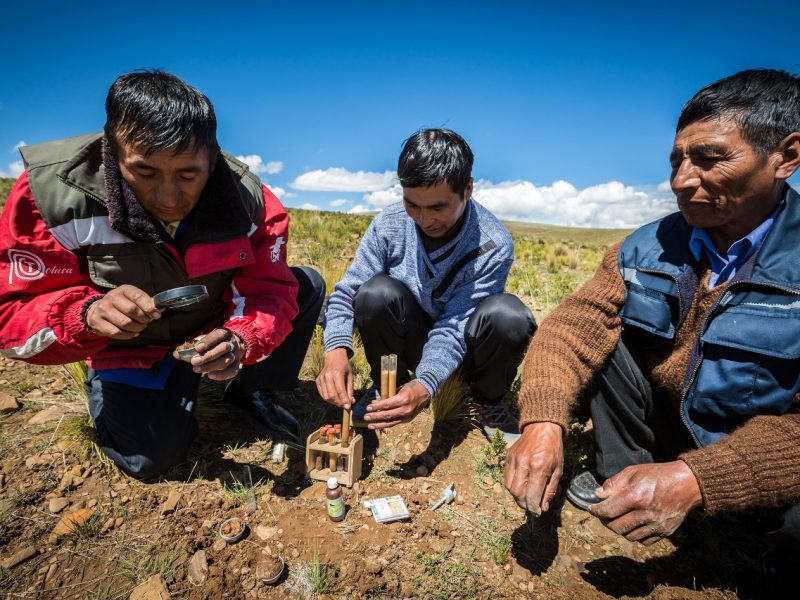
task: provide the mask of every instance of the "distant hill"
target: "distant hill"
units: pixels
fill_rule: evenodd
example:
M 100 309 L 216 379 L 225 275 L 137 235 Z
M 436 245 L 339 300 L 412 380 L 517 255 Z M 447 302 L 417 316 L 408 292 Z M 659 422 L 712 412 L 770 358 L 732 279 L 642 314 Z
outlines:
M 607 246 L 621 239 L 633 231 L 633 229 L 609 229 L 570 227 L 520 222 L 503 222 L 514 237 L 522 235 L 548 242 L 571 242 L 579 244 L 583 244 Z

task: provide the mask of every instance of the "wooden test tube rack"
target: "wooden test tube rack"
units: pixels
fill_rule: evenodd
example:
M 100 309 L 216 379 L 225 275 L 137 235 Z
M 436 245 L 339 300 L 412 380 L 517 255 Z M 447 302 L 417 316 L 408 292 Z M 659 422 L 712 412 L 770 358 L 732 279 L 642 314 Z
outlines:
M 307 439 L 305 459 L 307 476 L 312 479 L 326 481 L 331 477 L 336 477 L 341 485 L 352 487 L 354 483 L 360 479 L 362 472 L 363 444 L 363 438 L 359 433 L 349 439 L 348 447 L 343 447 L 341 443 L 335 444 L 328 443 L 327 439 L 321 439 L 320 433 L 317 429 Z M 346 471 L 333 471 L 328 468 L 316 469 L 316 456 L 320 453 L 324 455 L 345 455 Z M 328 464 L 327 458 L 322 460 L 323 466 Z

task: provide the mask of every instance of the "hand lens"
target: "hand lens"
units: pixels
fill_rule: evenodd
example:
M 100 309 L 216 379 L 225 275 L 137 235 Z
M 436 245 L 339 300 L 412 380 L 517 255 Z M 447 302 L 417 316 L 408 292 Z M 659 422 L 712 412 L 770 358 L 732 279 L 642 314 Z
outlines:
M 160 309 L 168 309 L 188 306 L 202 301 L 208 298 L 209 296 L 206 286 L 202 285 L 190 285 L 171 289 L 161 292 L 153 296 L 153 300 L 156 307 Z

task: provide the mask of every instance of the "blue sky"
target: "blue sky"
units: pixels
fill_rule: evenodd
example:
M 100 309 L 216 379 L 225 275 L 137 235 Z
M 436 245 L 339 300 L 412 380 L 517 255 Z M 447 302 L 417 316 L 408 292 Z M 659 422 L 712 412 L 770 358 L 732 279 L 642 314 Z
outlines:
M 237 2 L 75 2 L 2 3 L 0 15 L 5 26 L 0 45 L 5 67 L 0 90 L 0 174 L 15 175 L 20 168 L 17 146 L 101 129 L 104 119 L 103 100 L 116 75 L 138 68 L 161 68 L 177 74 L 205 92 L 216 106 L 222 148 L 247 159 L 287 205 L 350 211 L 375 210 L 400 197 L 392 176 L 403 139 L 420 127 L 445 126 L 462 133 L 475 151 L 476 198 L 504 218 L 583 226 L 634 226 L 671 211 L 674 205 L 665 183 L 675 120 L 683 103 L 701 86 L 744 68 L 768 67 L 800 72 L 800 55 L 795 51 L 800 13 L 799 2 L 546 3 L 528 2 Z

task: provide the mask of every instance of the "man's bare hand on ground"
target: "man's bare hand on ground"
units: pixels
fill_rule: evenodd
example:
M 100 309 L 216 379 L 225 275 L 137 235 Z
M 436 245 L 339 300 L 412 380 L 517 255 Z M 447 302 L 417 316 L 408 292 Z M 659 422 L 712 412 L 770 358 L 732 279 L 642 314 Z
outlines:
M 161 317 L 161 311 L 155 307 L 151 296 L 137 287 L 130 285 L 123 285 L 109 291 L 101 298 L 90 305 L 85 316 L 86 325 L 96 333 L 113 339 L 126 340 L 137 337 L 147 326 L 152 321 Z
M 340 407 L 350 409 L 353 396 L 353 375 L 346 348 L 337 348 L 326 353 L 324 365 L 316 380 L 317 389 L 323 400 Z
M 246 353 L 245 345 L 239 336 L 224 328 L 217 328 L 197 341 L 194 347 L 198 354 L 192 357 L 191 362 L 194 372 L 207 374 L 209 379 L 220 381 L 228 380 L 236 376 L 241 368 L 241 362 Z
M 370 429 L 381 429 L 391 427 L 402 423 L 411 421 L 424 407 L 430 399 L 430 395 L 424 386 L 416 379 L 403 386 L 394 396 L 384 399 L 376 400 L 369 404 L 364 419 Z
M 508 451 L 506 462 L 504 481 L 505 486 L 514 498 L 519 506 L 536 516 L 549 509 L 550 503 L 555 495 L 563 470 L 563 432 L 561 427 L 554 422 L 529 423 L 524 428 L 521 436 Z
M 599 518 L 613 531 L 632 541 L 636 541 L 649 545 L 673 533 L 681 524 L 691 510 L 702 505 L 702 497 L 698 483 L 691 469 L 681 460 L 671 462 L 630 466 L 607 480 L 596 492 L 603 501 L 588 508 L 589 512 Z

